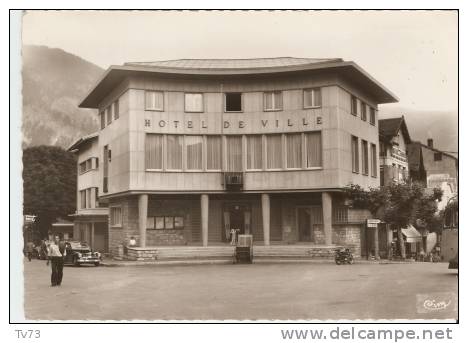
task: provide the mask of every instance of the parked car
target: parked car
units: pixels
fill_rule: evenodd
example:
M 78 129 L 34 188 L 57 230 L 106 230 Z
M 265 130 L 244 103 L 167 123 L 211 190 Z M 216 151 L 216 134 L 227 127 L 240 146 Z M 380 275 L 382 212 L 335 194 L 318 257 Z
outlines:
M 458 268 L 459 263 L 458 256 L 458 252 L 457 255 L 449 261 L 449 267 L 447 268 L 452 269 L 458 269 L 459 267 Z
M 87 243 L 83 242 L 66 242 L 66 255 L 64 259 L 64 264 L 71 264 L 76 266 L 80 266 L 82 264 L 94 264 L 95 266 L 99 266 L 101 261 L 101 254 L 98 252 L 93 252 Z

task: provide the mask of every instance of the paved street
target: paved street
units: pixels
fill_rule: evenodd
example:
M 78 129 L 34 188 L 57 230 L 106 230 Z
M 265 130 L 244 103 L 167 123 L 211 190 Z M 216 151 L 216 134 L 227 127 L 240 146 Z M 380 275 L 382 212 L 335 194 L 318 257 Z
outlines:
M 445 292 L 457 294 L 457 272 L 447 269 L 447 264 L 416 263 L 408 264 L 360 264 L 339 266 L 329 263 L 288 263 L 241 265 L 191 265 L 177 266 L 159 265 L 112 267 L 65 267 L 62 287 L 50 287 L 50 270 L 43 261 L 25 262 L 25 311 L 27 319 L 62 320 L 75 320 L 94 319 L 98 320 L 215 319 L 349 319 L 457 318 L 458 314 L 452 309 L 417 313 L 417 295 Z

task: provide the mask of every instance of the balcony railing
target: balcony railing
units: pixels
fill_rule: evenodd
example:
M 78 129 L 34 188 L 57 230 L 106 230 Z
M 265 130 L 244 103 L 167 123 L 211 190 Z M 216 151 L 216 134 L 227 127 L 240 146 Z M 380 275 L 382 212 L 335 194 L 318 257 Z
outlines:
M 243 173 L 241 172 L 225 172 L 224 175 L 224 186 L 226 190 L 230 190 L 237 191 L 242 189 L 243 187 Z

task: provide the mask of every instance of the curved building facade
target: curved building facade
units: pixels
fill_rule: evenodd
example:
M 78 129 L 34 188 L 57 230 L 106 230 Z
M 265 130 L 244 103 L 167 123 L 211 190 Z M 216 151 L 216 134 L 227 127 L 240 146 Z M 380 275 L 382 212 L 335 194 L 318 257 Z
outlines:
M 362 226 L 365 214 L 348 209 L 341 188 L 351 183 L 367 187 L 379 187 L 378 156 L 378 103 L 396 102 L 396 97 L 354 63 L 336 59 L 273 58 L 246 60 L 183 60 L 128 64 L 110 67 L 79 106 L 97 109 L 101 124 L 99 135 L 99 201 L 107 201 L 109 205 L 109 247 L 111 251 L 134 236 L 140 247 L 167 245 L 210 245 L 228 242 L 230 229 L 252 234 L 256 244 L 275 244 L 300 242 L 319 245 L 347 245 L 359 252 L 365 237 Z

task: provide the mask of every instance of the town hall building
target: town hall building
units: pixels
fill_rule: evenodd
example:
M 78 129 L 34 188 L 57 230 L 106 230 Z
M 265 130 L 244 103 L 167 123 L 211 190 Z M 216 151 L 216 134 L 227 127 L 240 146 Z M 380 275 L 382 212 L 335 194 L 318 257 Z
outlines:
M 94 156 L 100 163 L 96 167 L 96 184 L 90 192 L 91 199 L 108 207 L 107 245 L 110 252 L 115 254 L 134 237 L 138 243 L 130 252 L 138 258 L 153 258 L 152 251 L 161 246 L 206 246 L 228 245 L 231 228 L 237 229 L 240 233 L 253 235 L 254 244 L 260 246 L 287 245 L 333 246 L 340 245 L 349 246 L 358 256 L 368 249 L 365 221 L 370 215 L 365 211 L 349 208 L 342 189 L 352 183 L 367 188 L 380 186 L 379 156 L 378 105 L 398 101 L 393 94 L 355 63 L 336 59 L 287 58 L 177 60 L 126 64 L 109 68 L 81 103 L 79 107 L 96 109 L 100 119 L 100 132 L 74 147 L 78 150 L 86 144 L 95 144 Z M 86 204 L 88 193 L 78 189 L 78 202 Z

